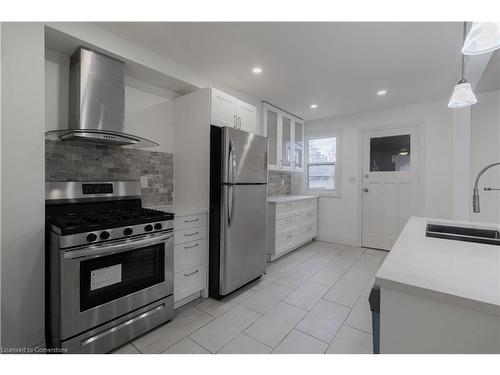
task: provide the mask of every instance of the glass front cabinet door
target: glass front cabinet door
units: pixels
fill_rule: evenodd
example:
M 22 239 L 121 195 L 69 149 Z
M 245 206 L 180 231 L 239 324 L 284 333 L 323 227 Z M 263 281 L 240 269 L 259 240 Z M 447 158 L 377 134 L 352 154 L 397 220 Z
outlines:
M 281 125 L 282 129 L 281 146 L 281 163 L 282 169 L 286 170 L 290 170 L 292 165 L 292 120 L 290 116 L 286 114 L 281 114 Z
M 278 121 L 278 112 L 271 107 L 267 105 L 263 105 L 263 122 L 266 128 L 268 140 L 268 169 L 279 169 L 281 156 L 280 144 L 278 141 L 279 136 Z
M 265 134 L 267 135 L 269 144 L 268 151 L 268 170 L 285 170 L 287 171 L 303 169 L 303 149 L 304 138 L 303 121 L 267 103 L 263 103 L 262 107 L 263 121 L 265 125 Z
M 294 132 L 293 155 L 293 169 L 297 171 L 302 171 L 303 169 L 304 142 L 304 126 L 303 121 L 298 119 L 293 120 L 294 125 L 293 128 Z

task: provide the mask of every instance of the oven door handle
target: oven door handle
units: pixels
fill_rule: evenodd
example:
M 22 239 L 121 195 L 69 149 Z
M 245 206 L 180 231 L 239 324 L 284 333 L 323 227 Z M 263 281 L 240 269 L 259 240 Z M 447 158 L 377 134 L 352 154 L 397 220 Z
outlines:
M 173 237 L 173 233 L 171 232 L 165 234 L 150 236 L 146 238 L 130 240 L 130 239 L 119 243 L 100 245 L 96 245 L 82 249 L 68 251 L 64 253 L 64 259 L 75 259 L 85 257 L 94 257 L 127 251 L 140 247 L 160 244 Z

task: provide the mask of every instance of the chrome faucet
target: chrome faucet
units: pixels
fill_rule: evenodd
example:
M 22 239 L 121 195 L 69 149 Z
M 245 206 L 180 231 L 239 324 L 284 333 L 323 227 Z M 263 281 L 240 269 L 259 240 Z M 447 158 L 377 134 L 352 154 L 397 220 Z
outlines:
M 482 175 L 483 174 L 489 169 L 495 166 L 500 165 L 500 162 L 496 162 L 491 164 L 490 164 L 483 168 L 478 174 L 476 178 L 473 190 L 473 212 L 475 213 L 479 213 L 480 211 L 480 203 L 478 185 L 479 180 Z M 498 189 L 489 188 L 485 188 L 486 191 L 496 190 Z

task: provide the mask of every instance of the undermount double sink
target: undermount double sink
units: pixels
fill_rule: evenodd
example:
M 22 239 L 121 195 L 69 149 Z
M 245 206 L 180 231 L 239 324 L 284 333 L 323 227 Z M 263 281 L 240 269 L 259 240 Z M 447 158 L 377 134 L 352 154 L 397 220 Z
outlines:
M 428 223 L 426 227 L 426 236 L 431 237 L 445 239 L 479 243 L 496 245 L 500 245 L 500 231 L 493 229 L 474 227 L 470 227 L 433 223 Z

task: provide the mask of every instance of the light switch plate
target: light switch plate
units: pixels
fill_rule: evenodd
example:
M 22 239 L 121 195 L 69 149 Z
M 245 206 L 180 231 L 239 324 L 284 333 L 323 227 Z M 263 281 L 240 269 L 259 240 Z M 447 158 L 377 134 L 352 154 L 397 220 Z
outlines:
M 141 188 L 147 188 L 148 186 L 148 177 L 146 176 L 141 176 L 140 178 L 140 182 Z

